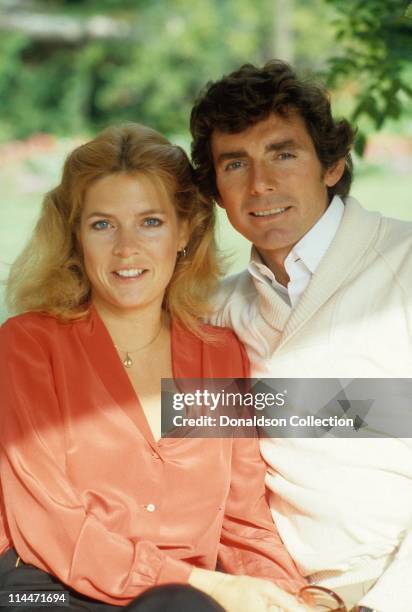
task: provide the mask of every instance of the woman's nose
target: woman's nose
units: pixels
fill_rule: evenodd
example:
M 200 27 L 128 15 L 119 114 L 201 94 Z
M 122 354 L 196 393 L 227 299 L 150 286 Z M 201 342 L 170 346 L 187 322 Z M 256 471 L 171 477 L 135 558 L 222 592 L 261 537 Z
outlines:
M 139 240 L 135 228 L 133 229 L 120 229 L 117 234 L 113 250 L 114 255 L 123 258 L 127 258 L 139 252 L 140 246 Z

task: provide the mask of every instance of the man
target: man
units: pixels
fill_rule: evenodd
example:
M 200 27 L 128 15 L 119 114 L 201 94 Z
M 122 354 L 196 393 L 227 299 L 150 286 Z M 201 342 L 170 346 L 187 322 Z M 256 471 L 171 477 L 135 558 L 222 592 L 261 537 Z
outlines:
M 320 377 L 349 378 L 411 377 L 412 369 L 412 224 L 393 220 L 363 209 L 349 194 L 352 177 L 351 146 L 355 132 L 347 121 L 333 121 L 328 96 L 321 87 L 298 79 L 287 64 L 274 60 L 261 69 L 248 65 L 208 86 L 194 105 L 191 120 L 193 158 L 203 193 L 224 207 L 232 225 L 253 244 L 250 265 L 246 271 L 227 280 L 220 291 L 215 324 L 232 327 L 247 347 L 254 377 Z M 273 517 L 287 548 L 310 581 L 335 590 L 354 609 L 405 612 L 412 612 L 412 442 L 405 439 L 284 439 L 261 439 L 261 451 L 269 466 L 267 480 Z

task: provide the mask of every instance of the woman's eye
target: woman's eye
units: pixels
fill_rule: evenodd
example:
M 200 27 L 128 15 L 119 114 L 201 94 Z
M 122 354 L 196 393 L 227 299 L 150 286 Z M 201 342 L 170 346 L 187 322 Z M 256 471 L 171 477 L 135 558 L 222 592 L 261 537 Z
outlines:
M 104 230 L 110 227 L 111 227 L 111 223 L 107 220 L 98 220 L 92 224 L 92 229 L 98 230 Z
M 163 221 L 161 219 L 153 217 L 149 217 L 149 218 L 144 219 L 143 224 L 144 226 L 149 227 L 157 227 L 162 225 L 163 223 Z

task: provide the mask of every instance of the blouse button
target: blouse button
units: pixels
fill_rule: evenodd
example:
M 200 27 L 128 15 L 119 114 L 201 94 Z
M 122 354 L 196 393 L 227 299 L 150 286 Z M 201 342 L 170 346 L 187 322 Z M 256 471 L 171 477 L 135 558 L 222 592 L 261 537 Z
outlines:
M 154 504 L 149 504 L 145 506 L 147 511 L 150 512 L 154 512 L 156 508 Z

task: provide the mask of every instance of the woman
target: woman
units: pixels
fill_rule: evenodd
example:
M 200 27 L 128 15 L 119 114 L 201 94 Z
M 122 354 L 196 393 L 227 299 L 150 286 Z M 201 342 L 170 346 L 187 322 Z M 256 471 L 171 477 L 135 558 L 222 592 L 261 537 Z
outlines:
M 0 330 L 0 394 L 2 398 L 1 439 L 3 453 L 0 472 L 3 500 L 1 549 L 3 588 L 71 588 L 71 610 L 113 610 L 129 605 L 132 610 L 217 610 L 222 606 L 230 612 L 301 609 L 292 595 L 304 582 L 276 535 L 264 497 L 264 469 L 254 440 L 161 438 L 160 413 L 160 378 L 245 377 L 249 366 L 243 349 L 231 331 L 210 329 L 199 323 L 219 269 L 213 242 L 213 212 L 192 184 L 190 165 L 183 151 L 149 128 L 132 124 L 109 129 L 73 152 L 66 161 L 61 184 L 46 197 L 40 219 L 28 246 L 12 268 L 8 288 L 8 303 L 20 314 L 6 322 Z M 214 572 L 217 558 L 225 573 Z M 162 588 L 167 582 L 183 585 Z

